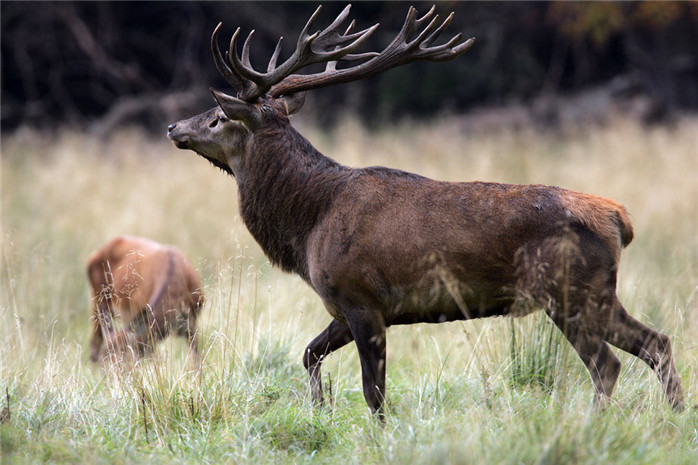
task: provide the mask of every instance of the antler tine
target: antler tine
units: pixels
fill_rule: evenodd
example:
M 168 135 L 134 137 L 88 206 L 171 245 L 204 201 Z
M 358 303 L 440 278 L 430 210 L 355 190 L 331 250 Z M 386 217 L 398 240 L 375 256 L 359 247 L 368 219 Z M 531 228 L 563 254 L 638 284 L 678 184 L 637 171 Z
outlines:
M 313 51 L 317 53 L 318 50 L 330 51 L 335 47 L 347 44 L 365 35 L 366 35 L 366 38 L 372 34 L 374 29 L 379 25 L 377 24 L 373 26 L 351 34 L 340 34 L 336 33 L 331 36 L 324 34 L 324 32 L 313 42 Z
M 330 35 L 336 32 L 348 16 L 351 8 L 351 4 L 348 4 L 331 24 L 327 27 L 320 33 L 319 38 Z
M 278 39 L 279 40 L 271 57 L 267 68 L 267 72 L 271 72 L 272 71 L 276 68 L 276 64 L 281 50 L 283 38 L 283 36 Z
M 373 57 L 379 54 L 375 52 L 368 52 L 360 54 L 356 54 L 348 56 L 348 54 L 363 44 L 377 28 L 379 24 L 373 26 L 351 35 L 350 38 L 357 37 L 350 43 L 343 46 L 347 41 L 347 39 L 341 36 L 338 41 L 328 44 L 325 49 L 326 50 L 331 46 L 333 46 L 335 50 L 323 52 L 316 52 L 313 62 L 320 62 L 328 60 L 335 60 L 339 59 L 356 60 Z
M 308 32 L 312 24 L 315 20 L 319 14 L 322 8 L 322 5 L 319 5 L 315 12 L 311 16 L 302 30 L 299 37 L 298 41 L 299 49 L 301 43 L 305 40 L 313 41 L 319 34 L 319 31 L 312 35 L 308 37 Z
M 417 11 L 414 7 L 410 6 L 409 10 L 404 23 L 400 31 L 395 38 L 391 44 L 397 44 L 395 43 L 406 42 L 413 35 L 416 24 L 415 18 L 417 13 Z
M 333 61 L 328 61 L 325 70 L 326 74 L 328 72 L 334 71 L 336 70 L 337 60 L 331 60 Z M 353 19 L 345 31 L 343 35 L 346 36 L 351 32 L 354 27 L 356 23 Z
M 238 28 L 231 39 L 229 51 L 226 57 L 231 70 L 235 70 L 243 79 L 257 83 L 257 81 L 263 77 L 263 75 L 252 68 L 249 64 L 249 40 L 254 31 L 251 32 L 243 45 L 243 55 L 241 59 L 237 53 L 237 39 L 239 34 L 240 28 Z M 244 87 L 249 88 L 250 84 Z
M 358 54 L 347 54 L 340 58 L 343 61 L 347 61 L 362 60 L 375 57 L 380 54 L 377 52 L 365 52 Z M 373 31 L 369 33 L 367 32 L 370 28 L 365 29 L 361 31 L 351 34 L 350 33 L 353 29 L 355 25 L 355 19 L 350 24 L 343 35 L 345 39 L 352 40 L 356 37 L 359 37 L 363 34 L 367 34 L 367 38 Z M 376 28 L 380 25 L 377 24 L 372 27 Z
M 451 23 L 454 16 L 454 12 L 451 12 L 449 15 L 439 27 L 435 29 L 431 35 L 427 39 L 423 41 L 424 45 L 430 46 Z
M 237 39 L 241 31 L 241 27 L 238 27 L 231 38 L 228 51 L 226 53 L 225 57 L 227 65 L 232 72 L 242 80 L 244 89 L 245 83 L 243 77 L 237 68 L 233 64 L 231 57 L 232 56 L 237 54 Z
M 415 21 L 415 23 L 417 27 L 421 27 L 421 24 L 432 16 L 435 11 L 435 5 L 432 5 L 431 9 L 425 14 L 420 18 Z
M 218 70 L 232 87 L 236 89 L 244 89 L 244 84 L 239 74 L 233 72 L 224 59 L 218 46 L 217 37 L 219 31 L 223 23 L 219 23 L 216 28 L 215 28 L 211 38 L 211 47 L 214 58 L 214 61 Z M 238 29 L 235 34 L 239 33 L 239 27 Z
M 463 43 L 455 47 L 453 47 L 453 52 L 455 56 L 458 56 L 471 48 L 475 41 L 475 40 L 474 36 Z
M 367 30 L 360 31 L 356 33 L 349 35 L 355 26 L 356 22 L 355 20 L 352 20 L 342 36 L 345 38 L 350 38 L 359 37 L 367 31 Z M 348 54 L 341 58 L 343 60 L 351 60 L 367 58 L 372 57 L 379 54 L 375 52 L 368 52 L 363 54 Z M 333 61 L 328 61 L 325 70 L 326 73 L 336 70 L 337 60 L 331 60 Z M 349 11 L 346 7 L 344 11 Z M 338 45 L 335 49 L 339 49 Z
M 369 28 L 353 33 L 351 33 L 356 23 L 353 19 L 344 33 L 335 37 L 335 42 L 327 45 L 327 52 L 337 52 L 337 56 L 333 60 L 328 62 L 328 66 L 334 62 L 333 68 L 338 60 L 347 61 L 364 60 L 378 55 L 378 52 L 368 52 L 357 54 L 346 53 L 359 47 L 375 30 L 379 25 L 379 23 Z M 324 54 L 325 59 L 329 59 L 330 55 Z M 342 45 L 352 43 L 342 48 Z M 333 50 L 329 48 L 333 46 Z M 315 45 L 318 44 L 316 40 Z
M 466 51 L 471 47 L 475 40 L 473 37 L 464 42 L 456 46 L 453 46 L 462 40 L 462 35 L 460 34 L 454 37 L 448 42 L 440 46 L 429 48 L 435 53 L 428 58 L 424 58 L 427 60 L 436 62 L 449 60 L 460 55 Z
M 253 28 L 248 35 L 243 45 L 241 60 L 245 67 L 251 68 L 251 65 L 249 55 L 249 50 L 251 39 L 253 36 L 255 31 Z
M 414 44 L 421 44 L 426 41 L 424 40 L 427 35 L 431 34 L 432 30 L 438 25 L 439 15 L 436 15 L 430 22 L 425 29 L 420 32 L 414 40 L 408 43 L 408 46 Z
M 249 68 L 244 66 L 240 66 L 239 60 L 236 61 L 237 57 L 237 40 L 240 34 L 241 30 L 238 26 L 231 39 L 228 50 L 225 57 L 226 61 L 228 67 L 240 83 L 240 90 L 238 93 L 238 97 L 248 92 L 254 85 L 248 74 Z M 252 31 L 244 43 L 248 42 L 250 37 L 254 31 Z M 247 60 L 249 63 L 249 56 Z
M 319 33 L 311 45 L 311 52 L 310 62 L 321 62 L 341 57 L 352 51 L 363 43 L 374 31 L 375 27 L 366 29 L 349 35 L 355 24 L 355 20 L 351 23 L 344 34 L 339 33 L 342 24 L 348 16 L 350 11 L 351 5 L 347 5 L 331 24 Z

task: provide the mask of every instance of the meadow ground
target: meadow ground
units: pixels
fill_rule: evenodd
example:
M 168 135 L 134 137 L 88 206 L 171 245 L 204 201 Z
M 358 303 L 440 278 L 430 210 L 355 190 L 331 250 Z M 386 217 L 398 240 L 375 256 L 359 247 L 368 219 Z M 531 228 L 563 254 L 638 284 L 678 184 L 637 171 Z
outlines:
M 298 278 L 272 268 L 239 220 L 235 181 L 190 152 L 177 150 L 164 137 L 148 138 L 137 131 L 125 130 L 102 142 L 68 130 L 52 135 L 25 131 L 3 137 L 0 323 L 1 463 L 465 463 L 693 464 L 698 462 L 698 414 L 693 408 L 677 414 L 667 406 L 655 375 L 640 361 L 616 350 L 624 365 L 611 405 L 601 413 L 592 408 L 593 390 L 588 374 L 567 343 L 540 313 L 517 320 L 507 318 L 394 328 L 388 330 L 388 418 L 383 427 L 370 417 L 362 396 L 358 358 L 353 344 L 333 354 L 324 365 L 324 384 L 331 389 L 329 406 L 318 412 L 311 406 L 301 356 L 306 345 L 331 320 L 312 291 Z M 485 134 L 464 134 L 454 119 L 431 124 L 409 123 L 371 132 L 350 121 L 327 133 L 300 123 L 301 130 L 323 153 L 351 166 L 386 165 L 441 179 L 551 184 L 617 199 L 630 209 L 637 237 L 622 256 L 617 293 L 633 316 L 670 336 L 688 405 L 696 405 L 698 372 L 698 119 L 685 118 L 670 127 L 646 128 L 626 119 L 560 136 L 524 130 Z M 145 236 L 180 247 L 189 255 L 202 276 L 207 302 L 200 321 L 205 368 L 200 381 L 191 373 L 183 341 L 170 339 L 149 359 L 128 373 L 94 366 L 88 360 L 90 295 L 84 267 L 88 253 L 112 236 L 124 233 Z

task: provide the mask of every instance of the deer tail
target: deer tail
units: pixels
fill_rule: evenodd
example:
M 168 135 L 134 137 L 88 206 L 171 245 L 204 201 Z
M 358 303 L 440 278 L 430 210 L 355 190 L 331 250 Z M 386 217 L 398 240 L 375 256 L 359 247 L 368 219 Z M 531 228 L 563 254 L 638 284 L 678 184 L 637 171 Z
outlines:
M 576 193 L 571 193 L 562 201 L 569 215 L 595 232 L 605 241 L 610 244 L 618 244 L 622 247 L 626 247 L 632 240 L 634 236 L 633 228 L 626 207 L 612 200 L 588 194 Z
M 617 210 L 618 222 L 620 230 L 621 236 L 621 243 L 622 247 L 626 247 L 633 240 L 634 236 L 634 232 L 633 227 L 626 209 L 621 206 Z

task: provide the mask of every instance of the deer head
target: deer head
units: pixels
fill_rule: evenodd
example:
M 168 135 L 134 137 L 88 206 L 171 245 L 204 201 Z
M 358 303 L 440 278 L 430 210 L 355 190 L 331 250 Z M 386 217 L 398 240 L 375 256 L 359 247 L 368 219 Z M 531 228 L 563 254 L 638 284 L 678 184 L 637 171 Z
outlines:
M 217 68 L 237 93 L 233 96 L 211 89 L 218 106 L 195 117 L 172 124 L 168 129 L 168 136 L 178 148 L 193 150 L 229 174 L 238 175 L 242 169 L 244 158 L 256 133 L 270 125 L 286 119 L 303 107 L 305 91 L 330 85 L 358 80 L 415 61 L 443 61 L 453 59 L 469 49 L 475 39 L 463 42 L 460 33 L 442 45 L 432 45 L 449 25 L 453 17 L 453 12 L 441 23 L 433 8 L 421 18 L 417 18 L 417 11 L 410 7 L 403 27 L 391 43 L 380 53 L 372 52 L 354 53 L 378 29 L 378 24 L 354 33 L 355 21 L 351 22 L 345 31 L 341 32 L 350 10 L 349 4 L 329 26 L 322 30 L 311 34 L 310 30 L 322 7 L 317 8 L 300 33 L 295 50 L 282 64 L 277 64 L 282 48 L 283 38 L 279 39 L 265 72 L 256 71 L 250 63 L 249 52 L 254 30 L 249 33 L 242 47 L 242 53 L 238 54 L 239 27 L 233 35 L 225 57 L 219 49 L 217 39 L 221 24 L 216 27 L 211 38 L 211 47 Z M 309 74 L 296 74 L 302 69 L 316 63 L 326 63 L 325 71 Z M 359 62 L 358 65 L 337 69 L 340 62 Z

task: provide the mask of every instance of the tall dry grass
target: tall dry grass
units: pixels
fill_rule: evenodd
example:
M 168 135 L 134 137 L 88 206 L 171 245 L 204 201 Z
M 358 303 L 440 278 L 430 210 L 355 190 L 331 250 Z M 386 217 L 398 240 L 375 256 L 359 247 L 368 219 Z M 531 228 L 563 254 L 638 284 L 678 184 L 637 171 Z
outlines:
M 164 137 L 154 139 L 134 130 L 124 130 L 102 142 L 68 130 L 54 135 L 21 131 L 2 140 L 2 259 L 0 309 L 0 388 L 9 390 L 11 419 L 0 430 L 3 457 L 18 461 L 190 461 L 331 462 L 510 463 L 514 462 L 645 463 L 655 460 L 690 463 L 698 446 L 693 415 L 669 413 L 656 378 L 642 363 L 621 353 L 624 366 L 610 411 L 596 414 L 590 407 L 594 390 L 585 369 L 551 326 L 540 316 L 390 328 L 388 338 L 388 397 L 391 413 L 386 428 L 379 428 L 367 415 L 361 392 L 358 359 L 353 345 L 337 352 L 325 363 L 325 375 L 332 385 L 332 408 L 315 413 L 309 403 L 301 361 L 303 347 L 330 322 L 319 300 L 299 278 L 272 269 L 238 217 L 235 181 L 193 154 L 175 149 Z M 525 130 L 482 134 L 464 133 L 455 118 L 431 124 L 407 123 L 371 132 L 351 119 L 330 132 L 299 123 L 303 133 L 324 153 L 349 166 L 388 165 L 440 179 L 550 184 L 610 197 L 629 207 L 637 236 L 622 257 L 618 288 L 620 298 L 633 316 L 671 336 L 689 404 L 695 403 L 698 349 L 698 120 L 687 118 L 670 127 L 645 128 L 632 121 L 616 120 L 604 127 L 581 129 L 564 136 Z M 152 359 L 128 373 L 97 368 L 88 363 L 89 295 L 84 266 L 89 252 L 116 234 L 135 234 L 177 245 L 189 255 L 202 276 L 207 302 L 200 321 L 205 370 L 199 383 L 188 371 L 184 344 L 170 339 Z

